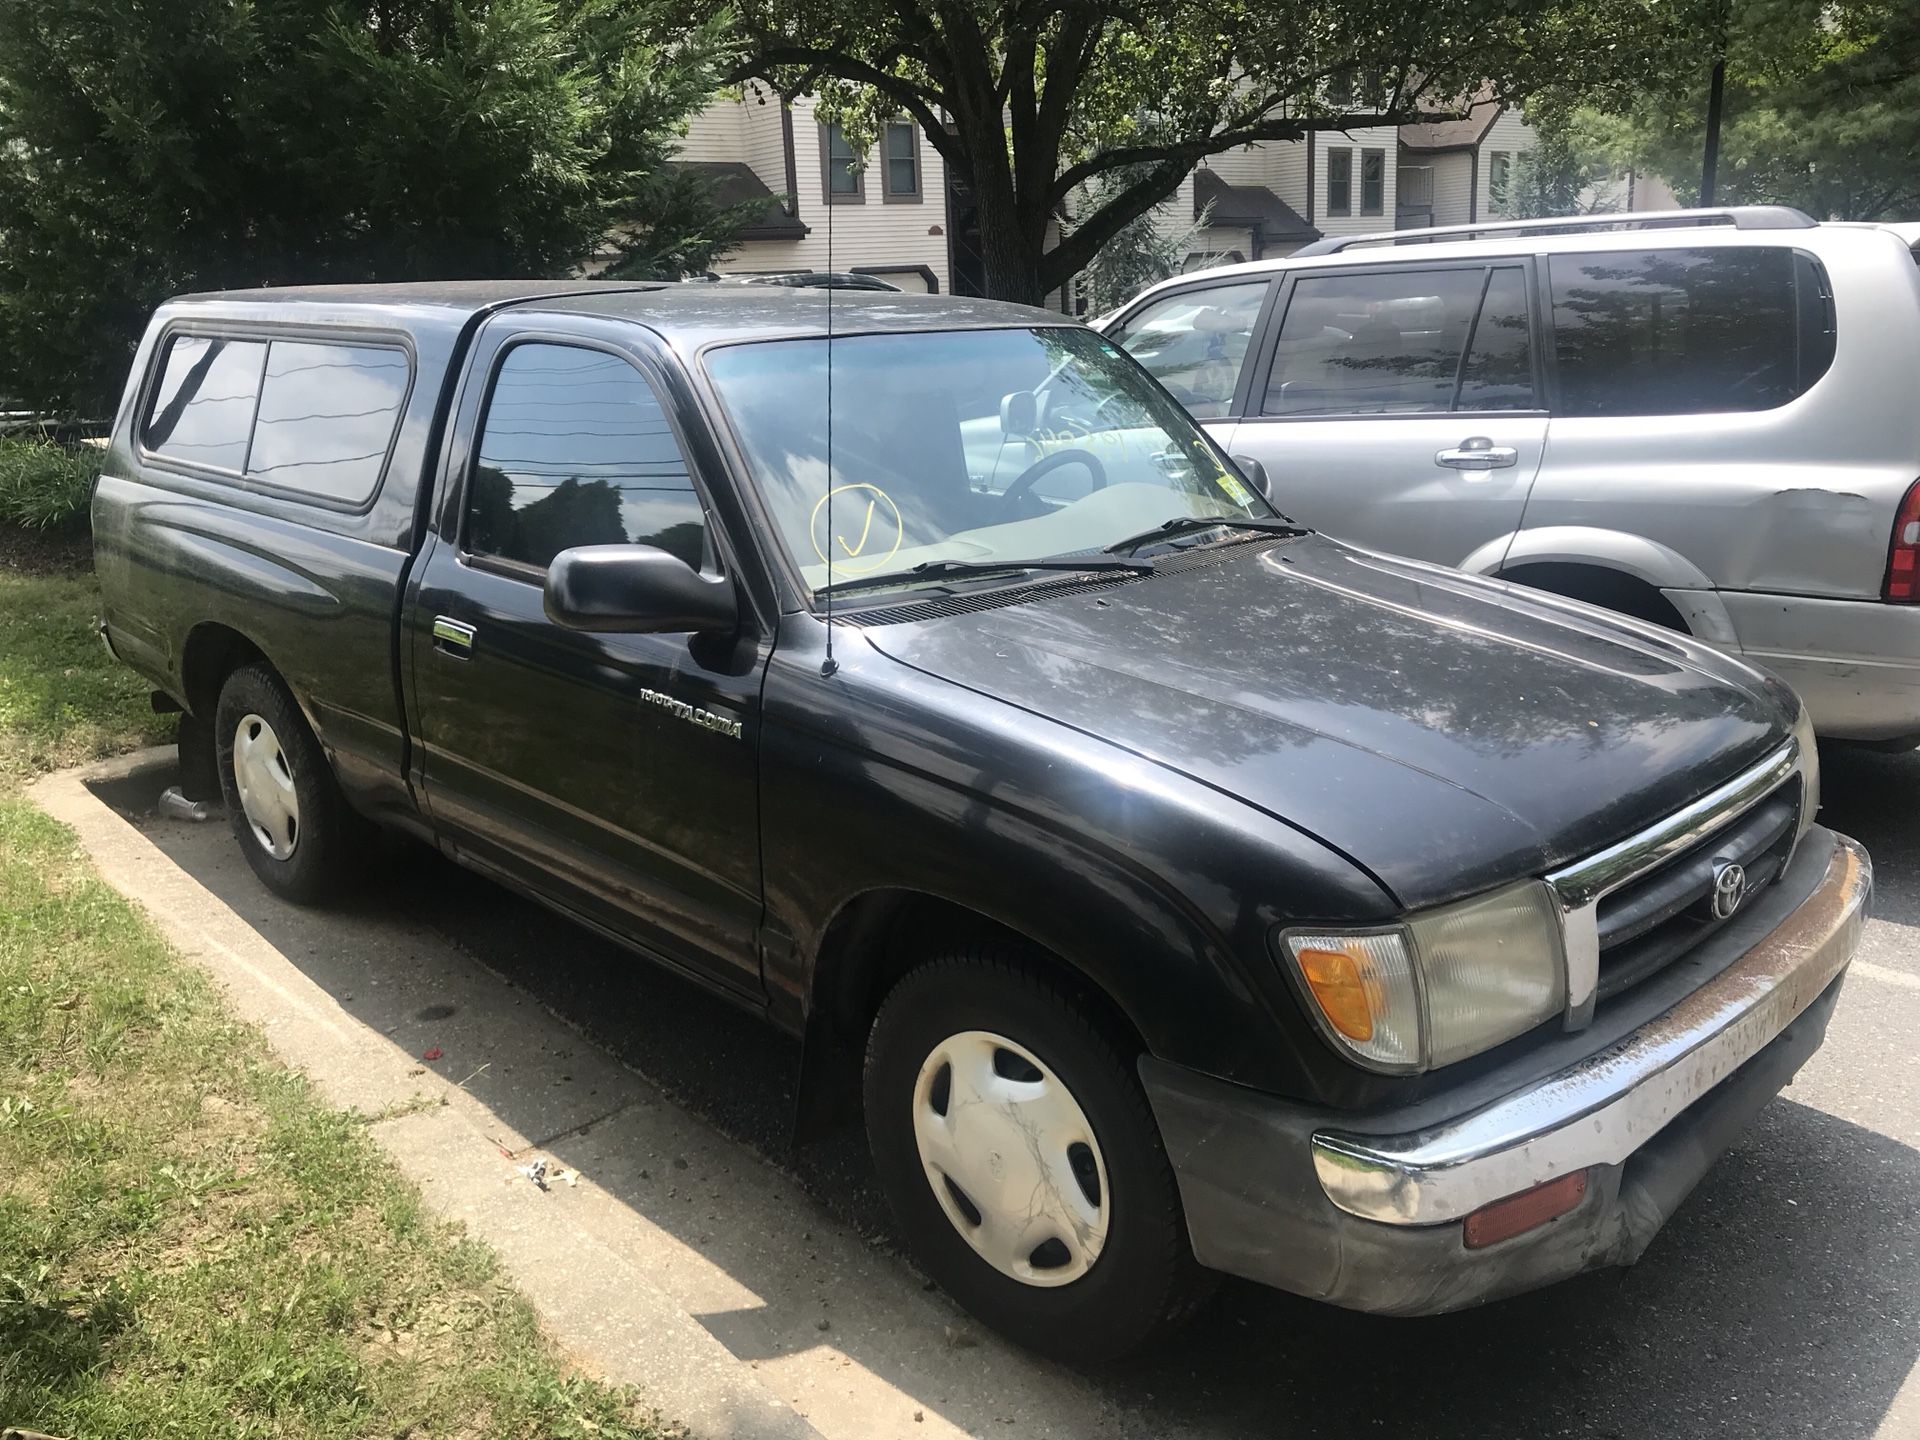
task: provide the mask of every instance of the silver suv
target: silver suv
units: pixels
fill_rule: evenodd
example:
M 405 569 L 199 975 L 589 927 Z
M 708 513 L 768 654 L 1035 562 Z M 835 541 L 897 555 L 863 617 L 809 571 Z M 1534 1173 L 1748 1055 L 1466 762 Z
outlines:
M 1552 221 L 1519 221 L 1323 240 L 1284 260 L 1223 267 L 1156 285 L 1102 326 L 1180 398 L 1231 454 L 1260 462 L 1280 508 L 1319 529 L 1352 541 L 1538 587 L 1688 632 L 1773 669 L 1801 691 L 1823 735 L 1897 745 L 1920 742 L 1920 283 L 1915 228 L 1824 224 L 1784 207 L 1750 207 Z

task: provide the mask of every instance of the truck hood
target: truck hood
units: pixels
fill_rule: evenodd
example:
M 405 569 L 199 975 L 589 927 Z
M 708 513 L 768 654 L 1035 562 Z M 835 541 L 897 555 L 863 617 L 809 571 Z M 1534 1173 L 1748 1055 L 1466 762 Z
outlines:
M 1576 613 L 1521 589 L 1312 537 L 1225 543 L 1164 558 L 1152 578 L 1027 592 L 1015 603 L 905 623 L 866 623 L 866 637 L 887 657 L 1105 740 L 1254 806 L 1341 851 L 1409 907 L 1438 903 L 1578 858 L 1642 828 L 1760 760 L 1788 738 L 1791 722 L 1752 670 L 1677 637 L 1670 644 L 1581 607 Z

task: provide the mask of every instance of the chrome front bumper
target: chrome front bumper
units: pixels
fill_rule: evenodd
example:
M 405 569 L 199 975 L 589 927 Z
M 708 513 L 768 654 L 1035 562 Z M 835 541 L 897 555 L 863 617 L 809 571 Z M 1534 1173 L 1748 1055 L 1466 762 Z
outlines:
M 1845 970 L 1858 944 L 1872 889 L 1871 861 L 1858 842 L 1838 836 L 1825 874 L 1812 893 L 1759 942 L 1681 1003 L 1604 1051 L 1458 1118 L 1422 1131 L 1395 1135 L 1355 1134 L 1332 1128 L 1315 1131 L 1311 1141 L 1313 1167 L 1328 1199 L 1348 1215 L 1396 1226 L 1428 1226 L 1459 1220 L 1483 1206 L 1588 1166 L 1619 1166 L 1778 1036 Z

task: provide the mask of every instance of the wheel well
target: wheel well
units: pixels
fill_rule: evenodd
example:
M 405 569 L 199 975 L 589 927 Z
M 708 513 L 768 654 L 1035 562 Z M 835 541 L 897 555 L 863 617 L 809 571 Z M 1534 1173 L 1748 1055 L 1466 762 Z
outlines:
M 265 658 L 259 648 L 237 631 L 216 623 L 204 623 L 191 630 L 183 651 L 181 673 L 185 695 L 180 697 L 195 717 L 210 722 L 223 682 L 236 668 Z
M 1014 942 L 1068 991 L 1125 1055 L 1145 1051 L 1144 1037 L 1115 1000 L 1081 969 L 1013 928 L 957 903 L 921 892 L 884 888 L 865 893 L 848 902 L 826 927 L 815 960 L 794 1134 L 797 1143 L 819 1137 L 859 1117 L 860 1077 L 868 1033 L 883 1001 L 895 984 L 929 956 L 930 947 L 957 936 L 992 934 Z
M 888 991 L 907 973 L 925 960 L 931 947 L 957 935 L 993 934 L 1018 944 L 1065 987 L 1079 994 L 1116 1040 L 1135 1053 L 1145 1048 L 1143 1037 L 1116 1001 L 1080 968 L 1013 928 L 957 903 L 922 892 L 888 889 L 867 892 L 847 903 L 828 926 L 820 944 L 811 983 L 814 1015 L 829 1021 L 840 1039 L 860 1046 Z
M 1683 633 L 1691 633 L 1681 614 L 1654 585 L 1634 576 L 1602 566 L 1563 562 L 1539 562 L 1516 565 L 1500 572 L 1500 578 L 1590 604 Z

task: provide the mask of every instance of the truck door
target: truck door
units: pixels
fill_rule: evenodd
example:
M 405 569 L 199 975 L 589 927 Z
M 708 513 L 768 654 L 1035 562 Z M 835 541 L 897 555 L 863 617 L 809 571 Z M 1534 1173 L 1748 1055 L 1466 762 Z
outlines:
M 545 567 L 561 549 L 626 541 L 656 545 L 711 573 L 732 564 L 702 477 L 688 461 L 685 423 L 665 400 L 666 363 L 641 347 L 639 327 L 581 321 L 592 333 L 560 335 L 527 328 L 537 317 L 499 317 L 478 338 L 452 432 L 433 532 L 409 588 L 402 661 L 410 666 L 416 780 L 442 839 L 465 858 L 552 897 L 676 966 L 733 992 L 761 993 L 755 936 L 761 905 L 755 748 L 762 676 L 771 641 L 749 618 L 737 637 L 581 633 L 553 624 L 542 610 Z
M 1280 510 L 1339 539 L 1444 564 L 1459 565 L 1482 545 L 1509 540 L 1518 529 L 1546 446 L 1547 420 L 1537 375 L 1528 260 L 1518 257 L 1490 262 L 1374 264 L 1342 271 L 1302 270 L 1295 275 L 1265 336 L 1231 448 L 1263 462 Z

